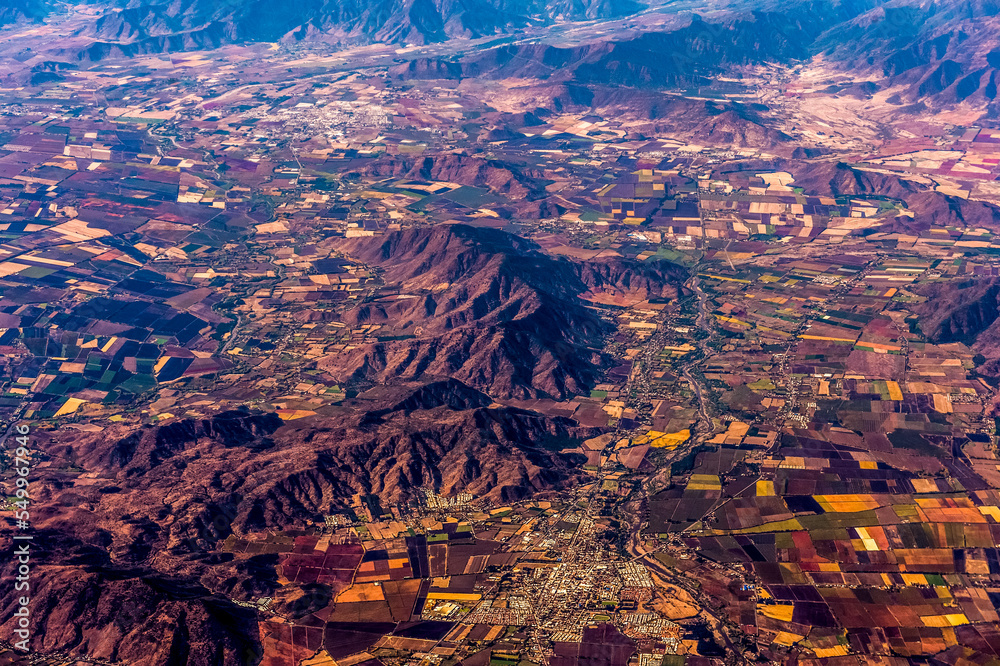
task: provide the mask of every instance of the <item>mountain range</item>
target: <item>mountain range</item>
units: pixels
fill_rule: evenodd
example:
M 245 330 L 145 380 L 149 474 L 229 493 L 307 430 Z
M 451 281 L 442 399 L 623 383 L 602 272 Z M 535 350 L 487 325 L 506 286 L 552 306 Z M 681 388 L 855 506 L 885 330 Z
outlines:
M 396 378 L 411 380 L 451 377 L 500 398 L 564 397 L 590 390 L 607 362 L 601 351 L 603 340 L 615 330 L 582 296 L 591 293 L 637 296 L 641 298 L 677 298 L 687 271 L 668 262 L 640 262 L 617 259 L 583 262 L 554 258 L 541 252 L 535 244 L 504 232 L 461 225 L 411 228 L 381 237 L 346 239 L 337 243 L 338 250 L 380 271 L 385 283 L 397 288 L 402 296 L 363 303 L 347 313 L 345 320 L 355 325 L 391 322 L 395 327 L 420 331 L 409 339 L 363 344 L 348 352 L 320 359 L 319 366 L 346 380 L 384 383 Z
M 996 111 L 997 87 L 1000 82 L 1000 51 L 994 41 L 1000 26 L 1000 7 L 995 0 L 947 0 L 929 3 L 916 0 L 771 0 L 762 4 L 735 0 L 708 11 L 692 6 L 622 0 L 406 0 L 297 0 L 279 5 L 261 0 L 87 0 L 94 18 L 76 22 L 74 46 L 56 49 L 56 58 L 88 61 L 145 54 L 216 48 L 225 44 L 263 42 L 354 44 L 431 44 L 451 40 L 518 34 L 522 39 L 484 46 L 448 57 L 419 56 L 393 68 L 397 78 L 544 78 L 584 86 L 605 85 L 660 89 L 704 86 L 714 75 L 761 63 L 793 64 L 815 58 L 864 84 L 855 92 L 863 96 L 891 87 L 888 103 L 906 106 L 925 101 L 932 107 L 963 102 Z M 11 0 L 0 7 L 0 25 L 40 21 L 72 9 L 80 0 L 58 5 L 42 0 Z M 550 42 L 526 31 L 564 21 L 589 21 L 608 25 L 571 45 Z M 650 12 L 674 14 L 676 19 L 658 27 L 622 29 L 623 20 Z
M 101 432 L 61 431 L 44 440 L 44 456 L 60 462 L 44 474 L 52 476 L 51 491 L 33 501 L 34 545 L 45 565 L 33 572 L 34 644 L 46 652 L 67 652 L 135 664 L 247 664 L 259 660 L 257 616 L 230 601 L 270 595 L 279 587 L 274 568 L 276 557 L 264 555 L 239 560 L 217 549 L 230 534 L 296 526 L 347 506 L 354 494 L 377 496 L 387 507 L 405 500 L 418 488 L 432 488 L 452 495 L 464 491 L 505 501 L 559 489 L 584 477 L 579 442 L 600 433 L 571 421 L 495 404 L 490 397 L 453 379 L 436 382 L 378 387 L 321 414 L 286 424 L 273 413 L 234 410 L 203 419 L 183 419 L 161 426 L 113 426 Z M 76 485 L 66 474 L 67 467 L 94 478 Z
M 890 0 L 828 30 L 816 40 L 815 51 L 840 63 L 847 70 L 883 79 L 884 85 L 905 86 L 905 91 L 898 96 L 898 103 L 910 103 L 930 96 L 942 103 L 952 104 L 965 101 L 991 102 L 996 99 L 1000 73 L 1000 50 L 997 46 L 996 36 L 1000 30 L 1000 4 L 992 0 L 967 0 L 944 2 L 918 2 L 914 0 Z
M 322 40 L 344 43 L 368 43 L 372 42 L 426 44 L 454 38 L 478 38 L 509 33 L 529 27 L 549 24 L 556 20 L 580 20 L 607 19 L 630 14 L 646 7 L 631 0 L 612 2 L 605 0 L 408 0 L 401 2 L 389 0 L 302 0 L 278 4 L 261 0 L 238 1 L 228 0 L 100 0 L 90 3 L 105 9 L 93 23 L 80 32 L 96 41 L 123 45 L 131 54 L 156 52 L 166 48 L 207 48 L 226 43 Z
M 44 19 L 50 11 L 50 5 L 44 0 L 6 0 L 0 7 L 0 27 L 16 24 L 35 23 Z

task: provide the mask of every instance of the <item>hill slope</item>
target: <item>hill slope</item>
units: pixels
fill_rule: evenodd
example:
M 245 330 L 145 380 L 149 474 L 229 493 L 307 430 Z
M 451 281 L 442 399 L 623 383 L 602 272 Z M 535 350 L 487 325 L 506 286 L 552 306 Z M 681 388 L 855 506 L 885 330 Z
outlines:
M 420 332 L 412 339 L 361 345 L 349 351 L 320 359 L 319 366 L 347 380 L 365 380 L 377 383 L 451 376 L 500 398 L 564 397 L 590 390 L 606 361 L 600 353 L 605 337 L 614 330 L 580 295 L 596 290 L 624 293 L 642 288 L 644 297 L 676 297 L 685 271 L 669 263 L 646 264 L 620 261 L 587 263 L 556 259 L 541 253 L 533 243 L 500 231 L 456 225 L 431 228 L 414 228 L 374 238 L 346 239 L 336 247 L 355 259 L 382 270 L 382 278 L 408 297 L 364 303 L 346 314 L 352 324 L 391 322 L 399 328 L 413 328 Z
M 41 21 L 51 9 L 50 3 L 45 0 L 5 0 L 0 6 L 0 27 L 15 24 Z
M 982 364 L 977 370 L 986 376 L 1000 377 L 1000 301 L 1000 280 L 987 278 L 954 283 L 932 283 L 921 288 L 918 293 L 929 300 L 919 307 L 921 331 L 934 343 L 960 342 L 969 345 L 980 355 Z
M 896 96 L 899 104 L 930 100 L 932 106 L 947 106 L 962 102 L 984 104 L 998 113 L 997 88 L 1000 83 L 1000 46 L 996 37 L 1000 29 L 1000 5 L 992 0 L 946 0 L 928 3 L 917 0 L 891 0 L 829 30 L 817 39 L 815 50 L 840 63 L 844 68 L 857 74 L 868 73 L 884 77 L 883 86 L 902 86 L 902 92 Z

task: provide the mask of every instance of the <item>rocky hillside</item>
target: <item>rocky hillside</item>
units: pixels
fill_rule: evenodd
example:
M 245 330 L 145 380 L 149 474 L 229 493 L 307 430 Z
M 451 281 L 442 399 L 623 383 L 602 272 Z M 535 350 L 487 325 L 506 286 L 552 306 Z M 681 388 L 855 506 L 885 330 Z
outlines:
M 979 335 L 991 327 L 1000 315 L 1000 281 L 986 279 L 960 283 L 944 283 L 932 284 L 922 289 L 920 293 L 929 299 L 921 309 L 920 329 L 933 342 L 961 342 L 972 345 Z
M 766 127 L 745 113 L 740 113 L 735 110 L 729 110 L 721 114 L 707 119 L 696 128 L 693 137 L 694 141 L 708 145 L 726 145 L 735 148 L 773 148 L 788 141 L 792 138 L 779 131 Z
M 102 563 L 83 564 L 67 556 L 88 548 L 81 541 L 68 542 L 50 534 L 44 534 L 36 543 L 49 562 L 33 571 L 32 603 L 34 614 L 32 647 L 40 653 L 66 652 L 137 666 L 175 664 L 235 666 L 258 663 L 260 653 L 256 614 L 195 582 L 161 574 L 149 569 L 117 567 L 105 559 Z M 14 612 L 13 595 L 4 595 L 2 610 L 8 617 Z M 13 577 L 12 565 L 6 565 L 3 574 Z
M 346 315 L 352 324 L 392 322 L 394 326 L 418 331 L 414 338 L 361 345 L 348 352 L 321 358 L 319 366 L 349 381 L 389 382 L 400 378 L 410 380 L 453 377 L 499 398 L 565 397 L 591 390 L 607 360 L 600 353 L 605 337 L 615 329 L 580 297 L 596 290 L 624 294 L 642 290 L 641 297 L 675 298 L 686 273 L 672 264 L 645 265 L 638 262 L 574 262 L 545 256 L 529 241 L 495 230 L 458 225 L 432 228 L 414 228 L 374 238 L 346 239 L 336 247 L 348 256 L 381 270 L 384 281 L 409 297 L 363 303 Z
M 171 518 L 161 519 L 149 538 L 179 549 L 211 521 L 211 505 L 237 504 L 226 529 L 248 530 L 282 526 L 316 518 L 357 493 L 374 494 L 391 503 L 405 500 L 415 488 L 426 487 L 449 493 L 464 491 L 504 500 L 559 486 L 575 476 L 576 458 L 559 455 L 583 433 L 571 420 L 547 418 L 532 412 L 493 405 L 491 398 L 455 380 L 374 389 L 326 415 L 285 423 L 273 414 L 230 411 L 205 420 L 179 420 L 167 425 L 124 432 L 113 431 L 52 444 L 50 453 L 72 464 L 114 478 L 114 491 L 92 499 L 111 513 L 147 507 L 153 516 L 158 499 L 140 499 L 150 488 L 160 488 Z M 118 558 L 142 557 L 134 542 L 130 551 L 116 551 Z
M 4 26 L 37 22 L 41 20 L 49 13 L 51 6 L 47 0 L 5 0 L 0 6 L 0 27 Z
M 969 345 L 979 354 L 981 365 L 977 370 L 986 376 L 1000 377 L 1000 280 L 993 278 L 954 283 L 932 283 L 917 292 L 928 299 L 919 309 L 921 331 L 934 343 L 960 342 Z
M 825 162 L 804 162 L 791 164 L 789 168 L 795 177 L 795 185 L 803 188 L 807 192 L 830 196 L 877 194 L 895 198 L 904 199 L 927 188 L 912 181 L 901 179 L 894 175 L 882 174 L 853 167 L 843 162 L 827 161 Z
M 927 186 L 894 175 L 856 168 L 844 163 L 831 161 L 813 161 L 809 162 L 791 162 L 780 165 L 795 176 L 795 185 L 813 193 L 832 196 L 873 194 L 898 199 L 906 202 L 909 209 L 916 213 L 916 223 L 923 228 L 934 226 L 962 226 L 996 228 L 1000 225 L 1000 208 L 987 202 L 964 199 L 931 190 Z
M 884 78 L 882 87 L 899 87 L 894 101 L 903 104 L 926 100 L 935 106 L 967 102 L 987 105 L 997 112 L 997 87 L 1000 83 L 1000 51 L 996 37 L 1000 28 L 1000 5 L 992 0 L 947 0 L 927 3 L 916 0 L 891 0 L 831 29 L 818 38 L 815 49 L 827 57 L 839 62 L 856 74 L 870 74 Z

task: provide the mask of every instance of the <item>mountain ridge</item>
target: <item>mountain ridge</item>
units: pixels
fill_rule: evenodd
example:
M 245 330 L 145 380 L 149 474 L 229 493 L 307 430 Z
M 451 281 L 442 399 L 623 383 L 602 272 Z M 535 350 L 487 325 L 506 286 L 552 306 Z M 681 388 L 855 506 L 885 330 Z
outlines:
M 614 330 L 580 295 L 608 287 L 621 293 L 642 288 L 644 297 L 677 298 L 685 272 L 672 264 L 600 262 L 606 273 L 587 268 L 587 262 L 574 262 L 545 255 L 535 244 L 504 232 L 461 225 L 431 228 L 413 228 L 373 238 L 349 239 L 336 244 L 337 250 L 381 270 L 383 279 L 413 297 L 360 304 L 346 313 L 345 320 L 354 323 L 391 323 L 401 328 L 419 328 L 420 333 L 409 339 L 358 345 L 355 349 L 319 359 L 318 366 L 345 380 L 384 383 L 393 379 L 416 380 L 451 376 L 499 398 L 566 397 L 591 390 L 607 361 L 601 353 L 602 340 Z
M 471 39 L 505 34 L 531 26 L 545 25 L 555 20 L 587 20 L 612 18 L 639 11 L 646 6 L 630 0 L 613 3 L 603 0 L 532 0 L 526 3 L 509 0 L 406 0 L 402 2 L 387 0 L 298 0 L 278 6 L 263 0 L 244 2 L 193 0 L 124 0 L 107 4 L 112 9 L 105 12 L 91 25 L 81 30 L 78 34 L 95 40 L 95 51 L 117 49 L 132 55 L 154 53 L 160 48 L 182 45 L 186 48 L 202 48 L 237 42 L 322 41 L 345 44 L 359 44 L 375 42 L 402 44 L 430 44 L 456 38 Z

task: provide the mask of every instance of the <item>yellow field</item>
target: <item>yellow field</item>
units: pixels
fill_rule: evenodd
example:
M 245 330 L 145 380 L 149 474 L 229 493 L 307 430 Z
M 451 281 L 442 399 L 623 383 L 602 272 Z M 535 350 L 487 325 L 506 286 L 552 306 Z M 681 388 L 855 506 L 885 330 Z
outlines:
M 690 430 L 685 429 L 675 433 L 668 433 L 652 430 L 634 439 L 632 443 L 636 445 L 649 444 L 655 448 L 666 448 L 672 450 L 678 447 L 690 438 Z
M 807 335 L 803 334 L 798 336 L 800 339 L 811 340 L 828 341 L 849 342 L 854 343 L 855 339 L 840 338 L 834 337 L 823 336 Z
M 372 601 L 380 601 L 385 600 L 384 592 L 381 586 L 370 583 L 362 583 L 360 584 L 355 584 L 341 592 L 335 600 L 339 603 Z
M 760 614 L 768 618 L 786 622 L 791 622 L 794 609 L 794 605 L 758 605 L 757 609 Z
M 816 495 L 814 498 L 826 512 L 857 512 L 869 510 L 877 508 L 883 505 L 870 495 Z
M 953 613 L 955 614 L 941 615 L 921 616 L 921 620 L 925 626 L 938 628 L 959 626 L 960 625 L 969 624 L 969 620 L 964 613 Z
M 687 486 L 688 490 L 721 490 L 721 481 L 718 476 L 703 474 L 693 474 Z
M 479 601 L 483 595 L 474 593 L 433 592 L 429 592 L 426 599 L 441 600 L 464 601 Z
M 900 387 L 898 382 L 892 381 L 886 381 L 886 384 L 890 399 L 894 401 L 898 401 L 903 399 L 903 395 Z

